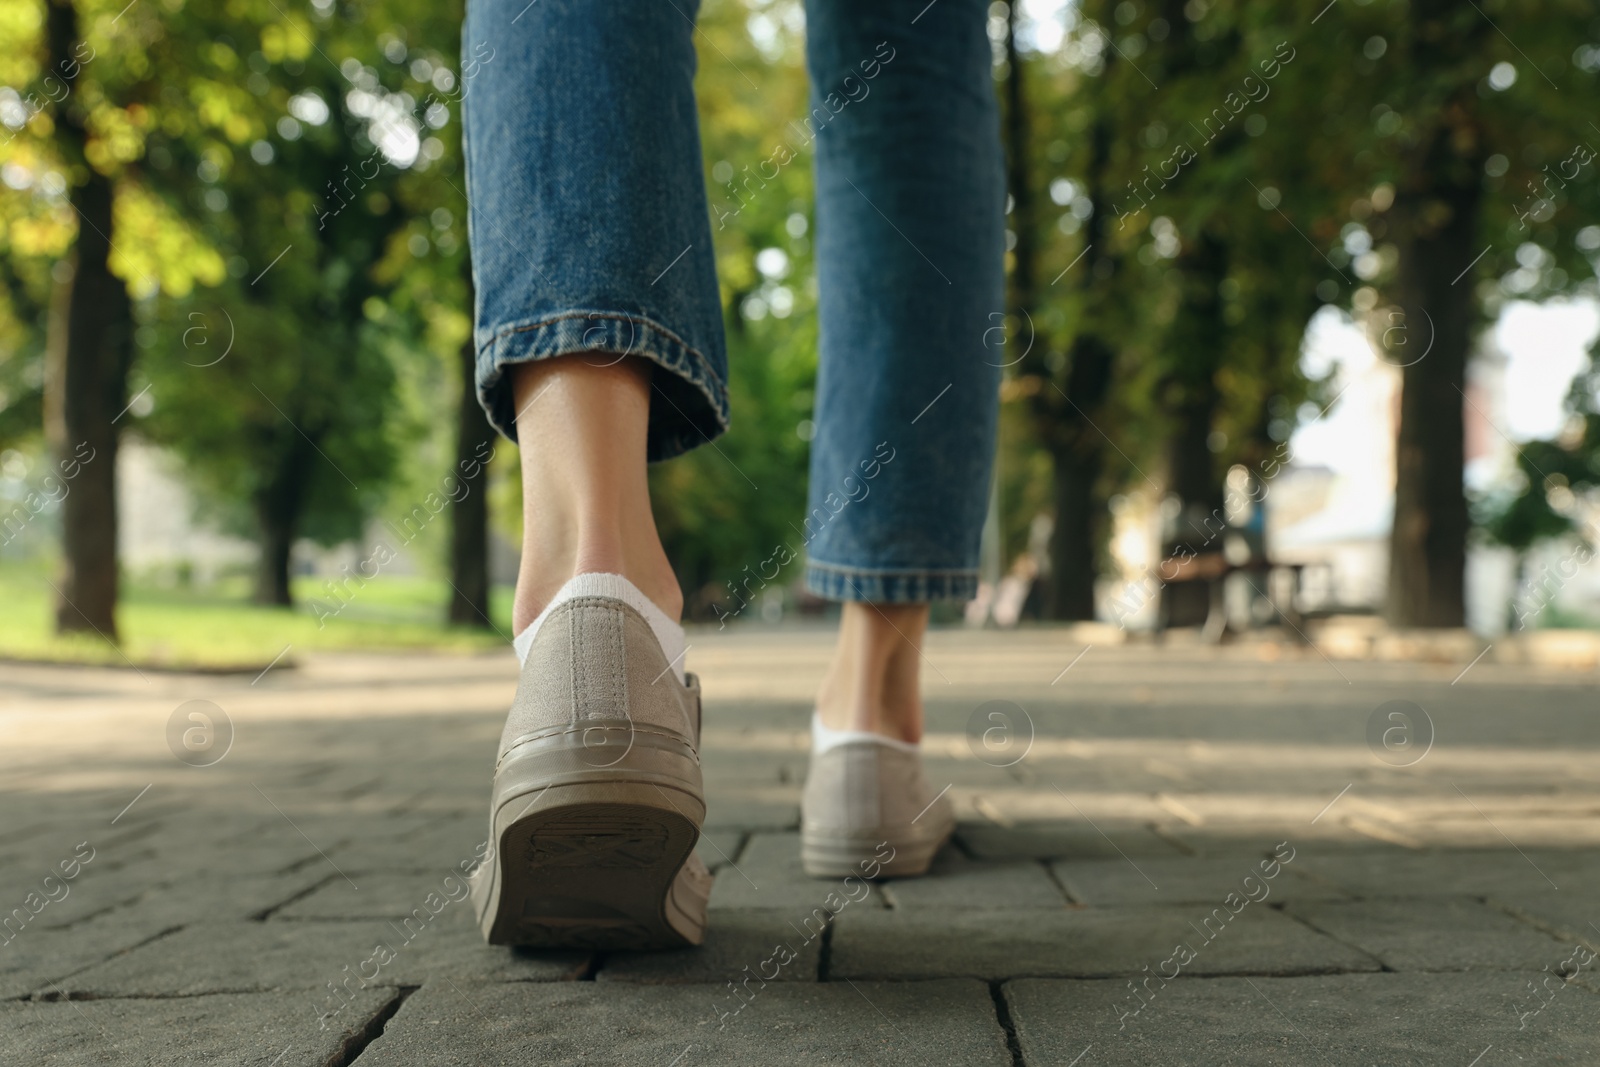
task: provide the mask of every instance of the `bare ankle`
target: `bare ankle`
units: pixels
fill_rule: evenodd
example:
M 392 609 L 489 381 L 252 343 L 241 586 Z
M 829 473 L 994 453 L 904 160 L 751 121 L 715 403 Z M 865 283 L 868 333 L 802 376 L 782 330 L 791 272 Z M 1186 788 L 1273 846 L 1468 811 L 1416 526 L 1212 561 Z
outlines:
M 842 612 L 838 646 L 818 693 L 817 709 L 824 726 L 834 729 L 866 731 L 905 741 L 919 741 L 922 733 L 922 707 L 919 684 L 921 642 L 928 615 L 927 605 L 876 605 L 847 602 Z
M 556 566 L 523 564 L 519 571 L 513 614 L 513 625 L 516 633 L 526 628 L 570 580 L 581 575 L 598 573 L 619 574 L 626 578 L 671 619 L 679 620 L 682 613 L 682 593 L 670 566 L 657 567 L 631 564 L 609 554 L 596 552 L 578 555 L 573 562 Z M 524 546 L 523 560 L 530 560 L 528 548 Z
M 590 357 L 563 357 L 521 365 L 513 373 L 524 503 L 524 538 L 513 616 L 513 627 L 520 633 L 570 579 L 584 573 L 621 573 L 674 620 L 681 616 L 682 595 L 653 523 L 645 470 L 651 368 L 643 360 L 590 353 Z

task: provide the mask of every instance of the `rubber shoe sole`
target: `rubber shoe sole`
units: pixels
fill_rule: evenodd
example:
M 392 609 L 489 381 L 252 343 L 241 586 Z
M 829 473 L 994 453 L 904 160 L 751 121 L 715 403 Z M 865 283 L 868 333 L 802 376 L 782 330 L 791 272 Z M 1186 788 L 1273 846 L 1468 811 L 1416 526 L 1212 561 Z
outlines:
M 808 876 L 833 878 L 851 876 L 870 878 L 893 878 L 917 876 L 926 873 L 934 857 L 954 831 L 954 820 L 930 825 L 925 832 L 918 827 L 887 829 L 882 831 L 846 833 L 819 828 L 803 827 L 801 837 L 801 856 L 803 868 Z
M 691 747 L 680 738 L 634 730 L 625 720 L 556 733 L 511 750 L 495 775 L 494 850 L 474 877 L 473 892 L 480 929 L 489 944 L 600 950 L 684 947 L 703 943 L 711 877 L 693 853 L 705 814 L 698 762 Z

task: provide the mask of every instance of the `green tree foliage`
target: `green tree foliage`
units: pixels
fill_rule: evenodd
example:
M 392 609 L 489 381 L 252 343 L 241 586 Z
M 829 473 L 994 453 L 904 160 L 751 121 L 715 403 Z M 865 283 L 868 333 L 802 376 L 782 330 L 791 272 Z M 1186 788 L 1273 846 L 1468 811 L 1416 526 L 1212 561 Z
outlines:
M 798 574 L 804 539 L 797 527 L 805 511 L 805 478 L 816 363 L 816 295 L 810 237 L 812 190 L 811 150 L 792 120 L 807 114 L 801 7 L 797 0 L 778 0 L 755 11 L 739 0 L 717 0 L 702 6 L 696 43 L 701 55 L 697 84 L 708 195 L 729 350 L 732 427 L 722 439 L 652 470 L 652 503 L 663 540 L 685 592 L 686 611 L 693 617 L 716 618 L 741 610 L 743 581 L 793 555 L 796 561 L 768 584 L 783 585 Z
M 1049 143 L 1051 121 L 1067 123 L 1058 175 L 1101 214 L 1094 190 L 1114 190 L 1100 242 L 1062 241 L 1035 220 L 1040 258 L 1101 276 L 1091 307 L 1074 307 L 1045 284 L 1037 317 L 1061 328 L 1036 364 L 1023 363 L 1015 391 L 1031 397 L 1041 442 L 1071 438 L 1083 404 L 1065 404 L 1075 339 L 1101 327 L 1115 349 L 1115 383 L 1095 426 L 1111 428 L 1119 456 L 1177 498 L 1167 539 L 1168 552 L 1216 547 L 1222 473 L 1231 463 L 1259 466 L 1292 428 L 1287 417 L 1314 388 L 1298 371 L 1298 346 L 1310 315 L 1325 302 L 1350 308 L 1405 376 L 1390 617 L 1403 624 L 1459 624 L 1467 515 L 1461 485 L 1464 366 L 1474 333 L 1511 295 L 1534 299 L 1593 290 L 1596 227 L 1592 109 L 1600 27 L 1590 4 L 1473 5 L 1365 2 L 1301 10 L 1240 0 L 1125 0 L 1080 6 L 1067 44 L 1053 60 L 1023 54 L 1025 82 L 1050 104 L 1031 120 L 1028 144 Z M 1071 453 L 1054 444 L 1058 535 Z M 1098 164 L 1096 123 L 1117 131 Z M 1144 482 L 1124 468 L 1115 484 Z
M 1298 72 L 1309 128 L 1322 127 L 1307 146 L 1308 158 L 1342 198 L 1346 220 L 1330 256 L 1360 278 L 1351 303 L 1403 373 L 1395 521 L 1390 545 L 1389 618 L 1401 625 L 1461 625 L 1468 512 L 1462 482 L 1465 367 L 1476 335 L 1508 295 L 1538 299 L 1593 288 L 1593 259 L 1600 233 L 1590 229 L 1600 203 L 1599 129 L 1593 124 L 1600 24 L 1593 5 L 1579 0 L 1466 4 L 1420 0 L 1416 2 L 1340 5 L 1320 26 L 1319 44 Z
M 1042 327 L 1043 344 L 1020 363 L 1014 392 L 1028 398 L 1039 438 L 1051 454 L 1056 515 L 1050 612 L 1058 617 L 1090 618 L 1096 549 L 1106 535 L 1099 518 L 1107 493 L 1121 487 L 1153 488 L 1173 498 L 1166 551 L 1218 551 L 1224 470 L 1232 463 L 1259 464 L 1290 431 L 1284 417 L 1308 392 L 1298 368 L 1299 340 L 1319 302 L 1316 285 L 1332 272 L 1279 208 L 1298 174 L 1281 162 L 1298 157 L 1301 133 L 1291 123 L 1270 127 L 1268 100 L 1296 56 L 1286 27 L 1246 25 L 1240 15 L 1255 6 L 1124 2 L 1082 4 L 1065 47 L 1052 57 L 1018 54 L 1024 69 L 1008 73 L 1038 98 L 1024 143 L 1045 143 L 1043 168 L 1028 167 L 1028 176 L 1061 210 L 1024 212 L 1013 146 L 1013 189 L 1018 207 L 1014 293 Z M 1175 620 L 1204 613 L 1204 601 L 1171 606 Z M 1033 253 L 1046 265 L 1037 273 L 1026 265 Z M 1277 169 L 1276 185 L 1260 178 Z
M 293 13 L 270 1 L 199 7 L 174 1 L 130 8 L 115 22 L 115 59 L 86 67 L 99 79 L 77 89 L 117 101 L 89 124 L 99 135 L 89 150 L 121 164 L 114 265 L 142 299 L 140 384 L 148 386 L 155 408 L 142 429 L 183 456 L 202 488 L 205 515 L 256 536 L 263 548 L 258 599 L 287 604 L 289 551 L 299 535 L 331 543 L 356 537 L 396 476 L 399 446 L 416 438 L 434 414 L 415 398 L 435 395 L 429 348 L 454 352 L 463 337 L 461 243 L 451 223 L 462 216 L 458 138 L 432 131 L 451 122 L 462 88 L 454 49 L 459 14 L 420 5 L 326 3 Z M 406 48 L 406 32 L 445 43 L 445 51 Z
M 412 55 L 391 23 L 402 11 L 373 10 L 359 32 L 351 32 L 352 15 L 329 4 L 305 19 L 285 18 L 270 4 L 239 20 L 234 8 L 194 14 L 184 25 L 212 42 L 201 64 L 191 63 L 190 99 L 212 91 L 227 101 L 213 117 L 199 111 L 192 125 L 166 124 L 150 140 L 149 154 L 164 194 L 229 256 L 230 281 L 201 299 L 161 303 L 146 364 L 159 406 L 150 430 L 182 454 L 225 514 L 249 513 L 264 553 L 256 597 L 266 603 L 289 603 L 289 554 L 301 535 L 330 544 L 357 538 L 397 472 L 397 448 L 418 430 L 397 396 L 396 367 L 418 359 L 419 315 L 394 313 L 385 299 L 406 276 L 413 242 L 427 250 L 428 198 L 405 186 L 408 173 L 444 156 L 444 143 L 429 128 L 449 112 L 431 78 L 434 69 L 447 72 L 440 82 L 454 87 L 453 65 L 437 53 Z
M 1000 503 L 1005 552 L 1021 551 L 1041 510 L 1056 517 L 1044 611 L 1064 619 L 1090 616 L 1107 536 L 1106 499 L 1131 489 L 1166 497 L 1168 552 L 1217 549 L 1224 478 L 1231 465 L 1270 468 L 1303 400 L 1330 396 L 1300 372 L 1299 345 L 1310 316 L 1329 303 L 1352 315 L 1405 371 L 1392 618 L 1402 623 L 1456 623 L 1467 518 L 1460 482 L 1463 369 L 1475 334 L 1507 301 L 1592 292 L 1600 235 L 1600 129 L 1594 111 L 1600 19 L 1587 1 L 1351 0 L 1303 9 L 1251 0 L 1085 0 L 1055 12 L 1065 38 L 1001 3 L 989 12 L 1010 165 L 1011 314 L 978 356 L 1005 363 Z M 399 0 L 74 1 L 89 59 L 67 83 L 52 80 L 45 16 L 59 0 L 20 0 L 0 13 L 0 341 L 0 446 L 38 447 L 50 314 L 81 227 L 70 198 L 94 176 L 112 190 L 108 270 L 127 287 L 139 325 L 130 395 L 144 397 L 121 422 L 174 448 L 199 489 L 204 515 L 262 543 L 261 598 L 287 601 L 289 549 L 298 536 L 336 543 L 387 517 L 400 528 L 483 433 L 459 400 L 469 325 L 458 101 L 495 42 L 468 42 L 458 57 L 460 7 Z M 730 356 L 733 429 L 714 444 L 651 471 L 654 512 L 695 617 L 741 612 L 749 575 L 780 585 L 797 576 L 816 361 L 811 148 L 795 121 L 807 112 L 800 0 L 706 0 L 695 36 L 703 152 Z M 1578 392 L 1572 433 L 1523 450 L 1526 485 L 1481 504 L 1488 535 L 1518 547 L 1564 530 L 1560 491 L 1585 492 L 1598 431 Z M 446 521 L 404 539 L 419 558 L 445 557 Z M 482 553 L 480 531 L 451 551 L 455 563 Z M 82 138 L 62 137 L 61 115 L 81 124 Z

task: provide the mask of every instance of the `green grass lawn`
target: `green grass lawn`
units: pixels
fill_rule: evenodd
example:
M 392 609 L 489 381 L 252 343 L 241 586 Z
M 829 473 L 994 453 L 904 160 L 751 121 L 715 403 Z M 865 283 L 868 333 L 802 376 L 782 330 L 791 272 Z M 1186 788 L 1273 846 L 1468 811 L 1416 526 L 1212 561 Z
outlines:
M 300 652 L 331 650 L 383 650 L 412 649 L 463 652 L 484 651 L 505 646 L 510 632 L 511 589 L 498 587 L 493 593 L 491 614 L 498 631 L 446 625 L 443 620 L 449 587 L 444 580 L 385 575 L 363 586 L 336 616 L 319 619 L 310 607 L 312 599 L 325 594 L 320 579 L 295 579 L 296 608 L 263 607 L 249 602 L 249 583 L 241 577 L 201 589 L 167 588 L 125 581 L 118 618 L 122 641 L 119 648 L 93 636 L 59 637 L 52 626 L 55 593 L 45 579 L 54 579 L 54 566 L 43 562 L 0 566 L 0 659 L 40 660 L 121 666 L 261 669 L 289 645 L 288 661 Z

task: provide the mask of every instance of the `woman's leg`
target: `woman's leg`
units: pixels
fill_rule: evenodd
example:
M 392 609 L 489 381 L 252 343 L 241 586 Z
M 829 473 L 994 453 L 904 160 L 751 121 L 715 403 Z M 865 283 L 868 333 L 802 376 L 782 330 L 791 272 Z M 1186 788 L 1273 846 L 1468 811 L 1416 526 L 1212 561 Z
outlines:
M 839 646 L 818 701 L 823 724 L 915 741 L 921 734 L 920 644 L 931 600 L 973 596 L 995 443 L 1000 358 L 992 343 L 1003 309 L 1004 179 L 984 3 L 979 0 L 900 0 L 865 6 L 842 0 L 806 0 L 816 166 L 816 231 L 821 323 L 821 351 L 806 533 L 810 590 L 845 603 Z
M 523 464 L 525 535 L 513 624 L 520 631 L 566 581 L 578 573 L 623 573 L 674 620 L 681 610 L 681 594 L 655 534 L 644 477 L 646 461 L 668 458 L 714 437 L 727 426 L 726 359 L 705 196 L 693 88 L 695 2 L 633 3 L 602 11 L 584 0 L 471 0 L 464 39 L 464 80 L 470 221 L 476 284 L 477 389 L 492 422 L 519 444 Z
M 699 691 L 684 669 L 680 594 L 653 525 L 645 475 L 647 460 L 667 458 L 719 434 L 726 424 L 725 357 L 693 98 L 693 2 L 605 5 L 581 0 L 469 0 L 466 129 L 475 277 L 478 392 L 493 423 L 520 445 L 526 528 L 514 615 L 522 671 L 496 759 L 491 802 L 491 854 L 473 878 L 472 899 L 481 931 L 492 944 L 637 948 L 698 943 L 703 937 L 711 877 L 692 850 L 706 811 L 698 757 Z

